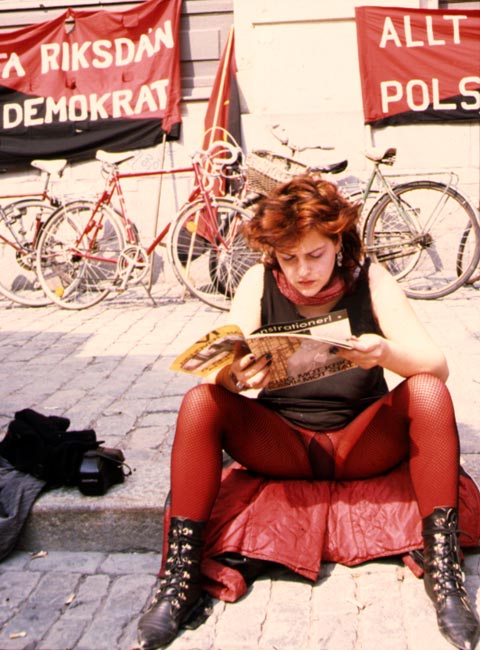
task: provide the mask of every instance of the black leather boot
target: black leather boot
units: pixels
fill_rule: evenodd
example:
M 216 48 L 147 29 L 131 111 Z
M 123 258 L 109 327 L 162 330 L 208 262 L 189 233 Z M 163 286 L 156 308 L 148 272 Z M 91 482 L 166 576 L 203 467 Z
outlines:
M 172 517 L 168 537 L 168 550 L 163 575 L 160 580 L 159 588 L 154 597 L 147 612 L 140 618 L 138 625 L 138 642 L 142 650 L 154 650 L 165 646 L 172 642 L 177 635 L 180 625 L 185 621 L 197 602 L 202 592 L 200 566 L 203 547 L 202 533 L 205 523 L 178 517 Z
M 471 606 L 463 582 L 463 576 L 461 571 L 457 533 L 458 514 L 455 508 L 438 507 L 427 517 L 422 520 L 423 527 L 422 534 L 424 541 L 424 582 L 426 591 L 435 606 L 439 629 L 445 638 L 458 649 L 465 650 L 474 650 L 480 635 L 480 621 Z

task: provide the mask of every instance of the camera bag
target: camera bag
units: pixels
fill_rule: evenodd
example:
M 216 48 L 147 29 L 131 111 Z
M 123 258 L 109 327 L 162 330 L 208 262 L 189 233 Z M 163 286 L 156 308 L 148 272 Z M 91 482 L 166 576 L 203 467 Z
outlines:
M 97 449 L 85 452 L 80 466 L 78 487 L 81 493 L 88 496 L 97 496 L 105 494 L 111 485 L 125 482 L 124 478 L 131 473 L 130 468 L 126 465 L 124 455 L 120 449 L 104 447 L 99 446 Z

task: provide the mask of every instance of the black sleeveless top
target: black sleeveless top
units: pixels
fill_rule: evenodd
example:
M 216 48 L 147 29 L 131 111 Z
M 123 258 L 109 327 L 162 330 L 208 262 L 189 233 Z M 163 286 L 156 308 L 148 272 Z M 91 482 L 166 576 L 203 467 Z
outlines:
M 342 428 L 368 406 L 388 391 L 382 367 L 377 366 L 367 371 L 356 367 L 340 373 L 314 381 L 299 385 L 272 391 L 264 388 L 258 396 L 258 400 L 290 421 L 293 425 L 297 425 L 316 431 L 324 431 Z M 343 296 L 333 310 L 346 309 L 349 317 L 352 334 L 359 336 L 363 333 L 382 333 L 373 313 L 368 278 L 369 259 L 367 260 L 359 275 L 353 292 Z M 261 313 L 262 325 L 297 321 L 303 319 L 296 310 L 295 305 L 280 292 L 271 270 L 265 269 L 263 294 L 261 302 Z

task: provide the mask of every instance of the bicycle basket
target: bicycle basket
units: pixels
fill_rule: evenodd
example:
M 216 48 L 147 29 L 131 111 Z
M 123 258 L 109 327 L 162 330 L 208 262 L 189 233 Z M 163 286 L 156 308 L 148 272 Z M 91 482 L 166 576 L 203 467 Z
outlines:
M 262 194 L 267 194 L 278 185 L 284 182 L 291 180 L 294 176 L 308 172 L 308 166 L 304 164 L 287 157 L 264 150 L 255 150 L 247 155 L 246 163 L 247 165 L 247 179 L 250 190 Z

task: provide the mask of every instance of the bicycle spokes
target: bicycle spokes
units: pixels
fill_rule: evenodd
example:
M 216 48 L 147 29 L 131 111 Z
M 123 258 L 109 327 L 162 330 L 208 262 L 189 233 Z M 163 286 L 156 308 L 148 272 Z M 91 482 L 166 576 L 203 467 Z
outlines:
M 23 199 L 0 209 L 0 261 L 2 268 L 0 280 L 0 293 L 15 302 L 29 306 L 43 306 L 50 303 L 43 290 L 37 277 L 35 261 L 36 255 L 36 247 L 40 230 L 53 210 L 49 204 L 38 200 Z
M 67 308 L 78 309 L 88 307 L 102 300 L 113 287 L 117 276 L 117 261 L 123 246 L 123 234 L 115 213 L 103 208 L 98 215 L 92 218 L 92 204 L 85 202 L 77 202 L 63 207 L 52 216 L 40 238 L 37 264 L 41 281 L 47 294 L 56 302 Z
M 475 215 L 464 198 L 451 187 L 431 181 L 415 181 L 394 187 L 395 201 L 386 195 L 376 204 L 367 218 L 365 237 L 367 252 L 380 262 L 385 264 L 392 274 L 400 281 L 409 297 L 434 298 L 446 295 L 462 284 L 475 265 L 475 258 L 478 254 L 478 246 L 472 246 L 466 251 L 461 274 L 458 258 L 467 224 L 472 224 L 472 243 L 478 243 L 478 230 Z
M 201 201 L 182 214 L 172 227 L 169 249 L 172 256 L 172 265 L 179 279 L 185 284 L 192 294 L 197 296 L 207 303 L 222 309 L 227 309 L 241 278 L 247 269 L 258 260 L 259 255 L 249 249 L 242 234 L 242 223 L 250 218 L 250 214 L 238 206 L 227 201 L 217 200 L 215 212 L 216 217 L 215 234 L 213 228 L 207 231 L 202 220 L 204 213 L 204 205 Z

